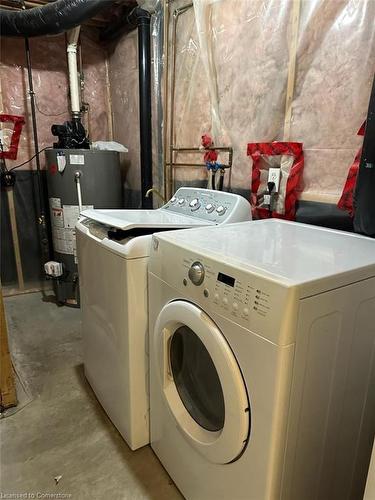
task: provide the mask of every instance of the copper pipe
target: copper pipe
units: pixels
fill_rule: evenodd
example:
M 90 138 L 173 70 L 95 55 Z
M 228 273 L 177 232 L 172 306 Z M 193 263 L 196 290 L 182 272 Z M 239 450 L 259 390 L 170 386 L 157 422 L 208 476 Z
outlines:
M 233 148 L 229 147 L 217 147 L 213 146 L 205 149 L 189 147 L 175 147 L 171 145 L 170 147 L 173 152 L 181 153 L 182 152 L 190 154 L 195 153 L 203 154 L 207 150 L 215 150 L 229 153 L 228 154 L 228 164 L 224 164 L 220 165 L 220 169 L 231 169 L 232 165 L 233 153 Z M 189 167 L 206 167 L 205 163 L 200 164 L 188 163 L 182 163 L 184 162 L 178 163 L 174 161 L 170 162 L 167 162 L 167 166 L 171 167 L 171 168 L 184 166 Z
M 152 188 L 148 189 L 145 195 L 146 198 L 151 197 L 149 196 L 153 193 L 155 193 L 165 204 L 166 200 L 160 192 L 155 188 Z
M 171 164 L 173 160 L 174 124 L 175 85 L 176 57 L 176 49 L 177 23 L 179 16 L 188 10 L 194 5 L 191 3 L 179 8 L 175 9 L 173 13 L 172 34 L 172 61 L 171 84 L 170 111 L 168 113 L 168 91 L 169 69 L 169 6 L 171 2 L 166 1 L 165 6 L 164 18 L 165 42 L 165 62 L 164 95 L 164 107 L 165 111 L 164 118 L 164 166 L 163 170 L 164 176 L 164 192 L 166 199 L 170 198 L 173 188 L 173 181 L 171 169 L 168 169 L 168 163 Z M 169 139 L 168 137 L 167 128 L 168 118 L 169 120 Z M 167 151 L 169 148 L 169 163 L 167 160 Z
M 204 163 L 200 164 L 190 163 L 179 163 L 174 162 L 170 163 L 167 163 L 167 165 L 174 168 L 175 167 L 183 167 L 181 166 L 194 167 L 207 168 L 206 164 Z M 222 169 L 230 169 L 231 167 L 231 165 L 221 164 L 219 168 L 219 170 Z
M 198 148 L 190 147 L 192 148 L 186 147 L 174 147 L 172 146 L 173 151 L 178 152 L 189 152 L 193 153 L 195 152 L 200 153 L 204 153 L 204 151 L 209 150 L 214 150 L 226 152 L 231 153 L 233 153 L 233 148 L 229 147 L 216 147 L 214 146 L 206 148 Z
M 167 129 L 168 109 L 168 90 L 169 68 L 169 4 L 168 0 L 164 0 L 164 5 L 163 35 L 164 41 L 164 48 L 163 89 L 163 104 L 164 108 L 163 113 L 163 190 L 165 199 L 169 198 L 168 197 L 168 185 L 166 161 L 166 154 L 168 143 Z

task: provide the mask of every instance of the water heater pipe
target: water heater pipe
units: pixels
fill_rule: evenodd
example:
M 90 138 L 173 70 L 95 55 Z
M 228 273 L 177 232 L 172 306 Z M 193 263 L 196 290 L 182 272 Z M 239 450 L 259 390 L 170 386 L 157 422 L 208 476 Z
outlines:
M 42 260 L 44 261 L 48 260 L 50 251 L 49 246 L 45 205 L 45 196 L 41 173 L 41 167 L 40 163 L 38 134 L 36 112 L 35 92 L 34 92 L 32 71 L 31 58 L 29 39 L 25 36 L 25 51 L 28 80 L 28 93 L 30 97 L 32 124 L 33 138 L 35 155 L 37 182 L 37 194 L 36 207 L 38 216 L 37 219 L 40 247 Z
M 80 182 L 81 172 L 77 171 L 75 173 L 75 179 L 77 192 L 77 196 L 79 209 L 79 213 L 83 212 L 82 211 L 82 197 L 81 186 Z
M 77 54 L 78 42 L 80 30 L 80 25 L 67 32 L 67 56 L 68 60 L 69 80 L 70 89 L 71 109 L 73 118 L 80 118 L 80 92 L 78 71 L 77 58 Z

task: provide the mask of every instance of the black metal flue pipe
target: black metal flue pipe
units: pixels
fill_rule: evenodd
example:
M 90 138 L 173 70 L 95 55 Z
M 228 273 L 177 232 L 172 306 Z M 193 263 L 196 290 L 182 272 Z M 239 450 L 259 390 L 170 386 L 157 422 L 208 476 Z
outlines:
M 148 15 L 143 15 L 138 17 L 138 48 L 139 70 L 139 100 L 140 122 L 140 152 L 141 174 L 141 190 L 142 208 L 153 208 L 152 196 L 146 197 L 147 190 L 151 188 L 153 184 L 152 173 L 152 133 L 151 110 L 151 69 L 150 34 L 150 15 L 147 11 L 143 11 Z

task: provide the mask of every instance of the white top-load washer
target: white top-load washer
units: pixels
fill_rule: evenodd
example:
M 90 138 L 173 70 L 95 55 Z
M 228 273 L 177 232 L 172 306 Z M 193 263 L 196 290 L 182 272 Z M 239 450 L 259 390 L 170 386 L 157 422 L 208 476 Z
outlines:
M 245 198 L 230 193 L 191 188 L 180 188 L 167 204 L 156 210 L 85 210 L 76 226 L 77 250 L 81 298 L 84 366 L 85 374 L 98 399 L 110 418 L 130 447 L 135 450 L 149 442 L 149 417 L 147 337 L 148 328 L 147 291 L 147 266 L 152 234 L 156 231 L 206 225 L 210 226 L 251 219 L 250 205 Z
M 151 446 L 187 500 L 308 500 L 362 498 L 375 427 L 375 240 L 356 235 L 300 224 L 270 219 L 220 227 L 154 234 L 149 266 L 150 395 Z

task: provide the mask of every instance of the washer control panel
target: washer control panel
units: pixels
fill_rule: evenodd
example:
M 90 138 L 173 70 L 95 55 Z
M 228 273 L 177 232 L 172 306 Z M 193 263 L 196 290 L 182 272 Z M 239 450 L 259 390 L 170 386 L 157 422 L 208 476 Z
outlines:
M 243 327 L 243 333 L 250 331 L 279 345 L 286 345 L 295 341 L 295 331 L 299 300 L 298 290 L 292 283 L 282 282 L 273 276 L 263 272 L 256 267 L 213 254 L 198 253 L 183 246 L 176 245 L 173 239 L 170 241 L 161 234 L 154 234 L 148 269 L 150 273 L 169 286 L 173 292 L 170 296 L 193 302 L 214 319 L 216 314 Z
M 241 220 L 249 220 L 251 217 L 251 211 L 250 206 L 247 200 L 241 196 L 226 192 L 197 188 L 182 187 L 175 194 L 160 210 L 165 210 L 175 212 L 183 215 L 187 215 L 217 224 L 230 221 L 237 222 Z
M 181 283 L 186 287 L 190 284 L 200 288 L 200 295 L 210 301 L 215 308 L 239 318 L 248 319 L 250 314 L 265 318 L 269 314 L 271 307 L 270 291 L 243 278 L 240 272 L 226 271 L 222 268 L 215 267 L 207 262 L 195 261 L 184 258 L 183 265 L 185 271 L 181 277 Z
M 289 295 L 287 289 L 278 284 L 261 278 L 243 269 L 239 269 L 213 260 L 209 257 L 193 255 L 189 256 L 185 254 L 181 259 L 180 272 L 176 272 L 176 268 L 163 278 L 167 281 L 171 280 L 180 291 L 208 312 L 212 311 L 235 322 L 252 331 L 271 340 L 277 340 L 281 326 L 277 324 L 285 310 Z

